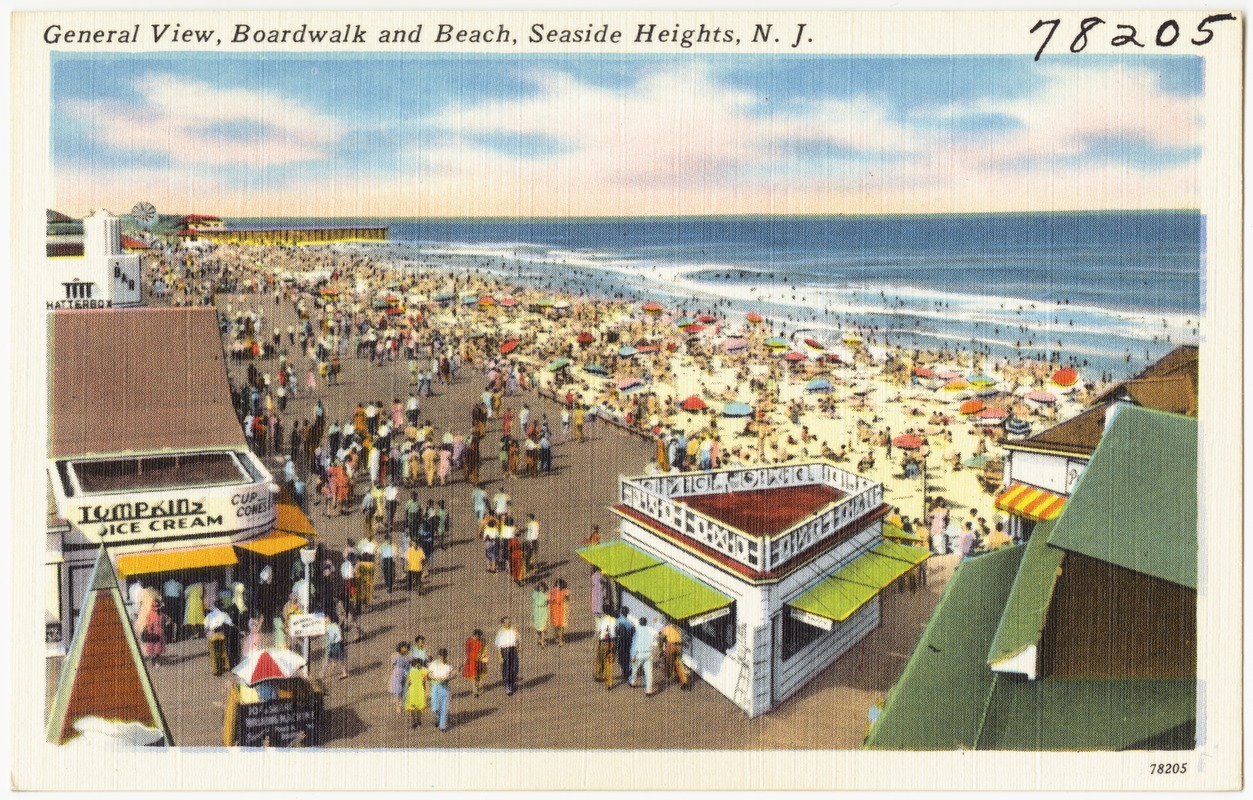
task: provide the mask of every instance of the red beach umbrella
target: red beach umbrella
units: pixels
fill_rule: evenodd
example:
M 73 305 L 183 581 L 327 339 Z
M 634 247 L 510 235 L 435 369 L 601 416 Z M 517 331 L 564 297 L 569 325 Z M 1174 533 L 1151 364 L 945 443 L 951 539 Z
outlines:
M 912 434 L 902 434 L 893 438 L 892 442 L 895 447 L 906 450 L 915 450 L 922 447 L 923 443 L 921 438 Z
M 511 297 L 505 297 L 500 300 L 499 303 L 502 307 L 507 307 L 511 308 L 518 305 L 518 301 Z
M 931 379 L 935 377 L 935 374 L 929 369 L 925 367 L 917 367 L 913 369 L 913 375 L 922 378 Z
M 519 345 L 519 341 L 515 339 L 510 339 L 502 344 L 500 347 L 500 351 L 502 355 L 507 355 L 513 352 Z
M 789 362 L 796 363 L 803 362 L 806 358 L 803 354 L 796 351 L 787 352 L 783 357 L 784 360 Z
M 761 323 L 763 319 L 761 315 L 755 312 L 749 312 L 746 316 L 747 321 L 752 324 L 756 325 Z
M 712 323 L 716 321 L 716 317 L 712 315 L 708 314 L 702 314 L 696 317 L 697 322 L 708 324 Z
M 594 342 L 594 337 L 590 332 L 582 331 L 577 335 L 576 339 L 579 344 L 584 345 L 590 344 Z
M 1056 371 L 1052 377 L 1052 382 L 1056 385 L 1063 388 L 1072 386 L 1078 381 L 1078 371 L 1071 367 L 1065 367 Z
M 290 678 L 305 664 L 305 659 L 295 652 L 281 648 L 265 648 L 253 652 L 246 657 L 232 671 L 249 685 L 253 685 L 261 681 L 278 678 Z
M 490 296 L 484 296 L 479 298 L 478 305 L 485 307 L 489 307 L 495 305 L 496 303 L 495 299 Z
M 685 332 L 690 335 L 699 333 L 704 331 L 705 327 L 700 324 L 693 324 L 686 327 Z
M 1025 399 L 1044 404 L 1052 404 L 1056 402 L 1056 396 L 1049 392 L 1041 390 L 1037 390 L 1029 392 L 1025 395 Z
M 978 413 L 977 418 L 983 420 L 1001 420 L 1008 416 L 1008 412 L 999 408 L 990 407 L 984 409 Z
M 693 395 L 685 399 L 680 403 L 680 407 L 686 411 L 693 412 L 703 410 L 708 406 L 699 396 Z
M 642 305 L 642 310 L 646 313 L 655 316 L 662 314 L 662 308 L 661 304 L 654 301 L 650 301 Z

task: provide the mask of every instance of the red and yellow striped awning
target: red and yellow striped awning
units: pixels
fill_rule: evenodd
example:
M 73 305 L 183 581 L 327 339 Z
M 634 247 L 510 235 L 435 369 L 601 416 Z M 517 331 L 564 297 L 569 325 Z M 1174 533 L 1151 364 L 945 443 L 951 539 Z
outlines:
M 1012 483 L 1009 488 L 996 497 L 994 504 L 995 508 L 1015 516 L 1039 522 L 1056 519 L 1061 513 L 1066 503 L 1067 497 L 1025 484 Z

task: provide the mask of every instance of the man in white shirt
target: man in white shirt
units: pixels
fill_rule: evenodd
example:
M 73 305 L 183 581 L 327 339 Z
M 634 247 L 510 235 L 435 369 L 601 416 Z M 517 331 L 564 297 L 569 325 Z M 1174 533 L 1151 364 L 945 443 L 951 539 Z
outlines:
M 502 678 L 507 695 L 512 695 L 517 689 L 517 684 L 519 673 L 518 636 L 517 631 L 512 626 L 508 617 L 503 617 L 501 621 L 501 627 L 497 634 L 495 642 L 497 648 L 502 670 Z
M 638 686 L 636 678 L 642 667 L 646 690 L 647 695 L 655 694 L 653 679 L 653 661 L 657 635 L 656 630 L 648 626 L 646 617 L 640 617 L 632 640 L 631 673 L 628 679 L 628 684 L 633 687 Z
M 525 561 L 528 571 L 533 570 L 538 550 L 539 529 L 539 525 L 534 513 L 529 513 L 525 531 L 524 550 Z

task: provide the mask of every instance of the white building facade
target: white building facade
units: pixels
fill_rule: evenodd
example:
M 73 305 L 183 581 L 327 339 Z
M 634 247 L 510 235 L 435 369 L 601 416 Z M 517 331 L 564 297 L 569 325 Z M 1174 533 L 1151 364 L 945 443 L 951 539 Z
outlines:
M 83 220 L 83 256 L 55 256 L 47 258 L 44 297 L 47 310 L 134 307 L 142 304 L 141 256 L 125 252 L 122 245 L 121 220 L 101 209 Z
M 579 552 L 618 587 L 618 601 L 636 619 L 677 622 L 684 632 L 684 663 L 751 717 L 775 708 L 879 626 L 882 590 L 926 559 L 928 552 L 883 540 L 882 521 L 887 512 L 882 485 L 821 460 L 779 465 L 620 479 L 620 503 L 612 509 L 621 518 L 620 539 Z M 734 510 L 737 494 L 750 506 L 759 503 L 788 505 L 793 509 L 781 530 L 756 527 L 756 533 L 745 532 Z M 709 510 L 712 498 L 722 510 Z

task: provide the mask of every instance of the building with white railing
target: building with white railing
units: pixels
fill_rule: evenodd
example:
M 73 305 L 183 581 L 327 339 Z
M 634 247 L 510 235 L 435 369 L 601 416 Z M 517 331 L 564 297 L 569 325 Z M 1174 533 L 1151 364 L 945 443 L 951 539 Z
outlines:
M 928 552 L 883 540 L 883 485 L 822 460 L 620 479 L 619 502 L 612 510 L 621 518 L 620 539 L 580 550 L 580 555 L 604 574 L 616 591 L 615 601 L 627 607 L 632 617 L 676 621 L 684 631 L 684 663 L 752 717 L 772 709 L 857 644 L 880 624 L 880 592 L 927 559 Z

